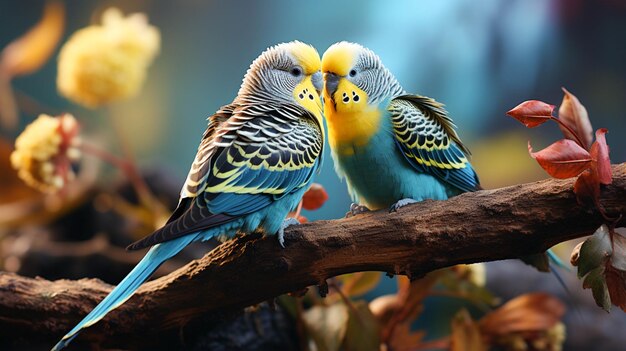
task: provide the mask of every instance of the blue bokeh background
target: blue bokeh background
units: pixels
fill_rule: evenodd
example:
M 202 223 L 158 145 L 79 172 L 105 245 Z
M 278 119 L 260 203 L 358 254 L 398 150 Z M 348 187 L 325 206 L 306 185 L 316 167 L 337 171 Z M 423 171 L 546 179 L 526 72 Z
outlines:
M 613 161 L 624 160 L 624 144 L 619 136 L 626 130 L 624 115 L 626 86 L 624 80 L 626 69 L 626 6 L 618 1 L 474 0 L 434 1 L 327 1 L 307 2 L 279 1 L 265 2 L 243 1 L 144 1 L 68 1 L 67 35 L 99 19 L 101 12 L 109 6 L 117 6 L 127 13 L 139 11 L 147 13 L 150 22 L 161 30 L 162 52 L 151 67 L 145 87 L 138 97 L 112 106 L 110 112 L 123 115 L 125 129 L 132 138 L 142 164 L 165 167 L 182 182 L 206 124 L 205 118 L 221 106 L 231 101 L 250 62 L 267 47 L 276 43 L 297 39 L 314 45 L 321 54 L 330 45 L 342 39 L 357 42 L 375 50 L 408 91 L 430 96 L 445 103 L 458 126 L 462 137 L 474 152 L 475 165 L 486 187 L 500 186 L 545 177 L 526 155 L 526 139 L 543 147 L 559 135 L 556 127 L 546 126 L 536 131 L 527 130 L 505 116 L 506 111 L 526 99 L 539 99 L 558 105 L 562 99 L 561 86 L 567 86 L 588 108 L 594 127 L 608 127 Z M 55 84 L 56 60 L 52 59 L 39 73 L 14 80 L 15 88 L 54 110 L 72 110 L 82 122 L 89 133 L 107 135 L 106 112 L 85 110 L 71 104 L 57 94 Z M 0 2 L 0 48 L 25 31 L 40 17 L 42 1 Z M 326 164 L 317 180 L 325 186 L 331 195 L 329 202 L 320 210 L 306 215 L 312 219 L 341 217 L 350 203 L 346 188 L 334 174 L 331 157 L 326 157 Z M 37 115 L 25 113 L 23 123 L 32 120 Z
M 588 109 L 594 128 L 607 127 L 612 163 L 622 162 L 626 156 L 626 118 L 626 2 L 618 0 L 517 0 L 341 1 L 329 0 L 302 2 L 290 1 L 207 1 L 195 0 L 169 1 L 159 0 L 119 1 L 68 0 L 67 4 L 67 26 L 64 41 L 76 30 L 98 21 L 103 10 L 114 5 L 126 13 L 145 12 L 162 34 L 161 52 L 151 67 L 144 88 L 138 97 L 98 110 L 87 110 L 72 104 L 58 95 L 56 88 L 56 55 L 37 73 L 14 80 L 13 85 L 22 98 L 27 96 L 37 101 L 37 107 L 23 110 L 21 124 L 25 125 L 42 112 L 71 111 L 83 124 L 86 135 L 115 144 L 108 119 L 110 114 L 122 115 L 124 132 L 130 136 L 141 166 L 163 168 L 182 184 L 206 125 L 206 117 L 232 100 L 249 65 L 265 48 L 277 43 L 296 39 L 312 44 L 321 54 L 333 43 L 343 40 L 358 42 L 375 51 L 408 91 L 430 96 L 445 103 L 463 138 L 474 154 L 473 162 L 486 188 L 498 187 L 547 177 L 527 154 L 526 144 L 529 139 L 537 149 L 561 137 L 557 127 L 549 125 L 529 131 L 504 114 L 523 100 L 538 99 L 557 105 L 562 101 L 562 85 L 578 96 Z M 43 0 L 0 0 L 0 48 L 21 35 L 40 18 Z M 317 180 L 327 189 L 331 199 L 319 210 L 305 214 L 309 219 L 326 219 L 342 217 L 351 203 L 345 186 L 336 175 L 327 149 L 326 162 Z M 374 291 L 373 296 L 390 290 L 391 282 Z M 0 130 L 0 136 L 14 137 L 18 131 Z M 549 277 L 527 288 L 546 287 Z M 603 318 L 605 331 L 618 325 Z M 610 320 L 623 325 L 625 319 L 618 316 Z M 535 271 L 522 271 L 522 275 L 534 276 Z M 593 324 L 585 322 L 580 331 Z M 574 339 L 585 334 L 573 332 Z

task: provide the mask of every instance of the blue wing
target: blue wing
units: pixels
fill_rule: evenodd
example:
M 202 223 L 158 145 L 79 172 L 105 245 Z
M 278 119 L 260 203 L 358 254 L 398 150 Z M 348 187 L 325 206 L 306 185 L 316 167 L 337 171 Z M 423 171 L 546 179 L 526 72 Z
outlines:
M 262 209 L 282 197 L 306 186 L 319 165 L 323 146 L 322 128 L 310 113 L 296 105 L 273 106 L 266 104 L 247 106 L 245 110 L 239 110 L 231 105 L 222 109 L 219 116 L 210 118 L 210 129 L 214 131 L 205 134 L 181 195 L 181 202 L 166 225 L 149 236 L 129 246 L 129 249 L 139 249 L 195 232 L 217 226 Z
M 441 104 L 430 98 L 414 95 L 403 95 L 392 100 L 389 105 L 388 110 L 391 116 L 396 144 L 410 164 L 419 172 L 431 174 L 452 186 L 464 192 L 480 189 L 479 180 L 468 159 L 469 152 L 464 146 L 456 133 L 454 124 Z

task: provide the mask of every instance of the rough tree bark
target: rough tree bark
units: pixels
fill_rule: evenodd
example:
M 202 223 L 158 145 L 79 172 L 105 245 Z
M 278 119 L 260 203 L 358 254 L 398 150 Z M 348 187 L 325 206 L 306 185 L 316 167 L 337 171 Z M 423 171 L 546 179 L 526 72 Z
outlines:
M 590 234 L 604 221 L 598 212 L 576 203 L 572 180 L 546 180 L 528 184 L 464 194 L 446 201 L 427 201 L 407 206 L 396 213 L 374 212 L 347 219 L 318 221 L 289 228 L 286 232 L 286 248 L 282 249 L 274 237 L 262 238 L 258 235 L 238 238 L 223 244 L 203 257 L 166 276 L 147 283 L 141 287 L 135 296 L 96 325 L 88 329 L 77 340 L 102 342 L 107 346 L 129 346 L 136 342 L 144 346 L 160 341 L 164 335 L 179 335 L 183 326 L 203 316 L 216 321 L 230 313 L 288 292 L 300 290 L 312 285 L 324 285 L 326 278 L 357 271 L 378 271 L 419 277 L 433 270 L 457 264 L 507 259 L 540 252 L 560 242 Z M 111 290 L 111 286 L 94 279 L 47 281 L 2 273 L 0 281 L 0 334 L 15 336 L 36 335 L 40 338 L 53 340 L 65 333 L 85 315 Z M 626 216 L 626 164 L 613 166 L 614 183 L 602 190 L 602 202 L 608 214 L 615 217 Z

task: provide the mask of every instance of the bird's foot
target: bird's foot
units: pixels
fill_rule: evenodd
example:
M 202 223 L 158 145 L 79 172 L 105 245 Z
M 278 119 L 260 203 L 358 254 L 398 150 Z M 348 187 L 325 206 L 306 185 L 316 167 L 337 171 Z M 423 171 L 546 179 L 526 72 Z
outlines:
M 406 205 L 418 202 L 417 200 L 410 198 L 405 198 L 398 201 L 390 207 L 389 212 L 395 212 L 402 207 L 406 206 Z
M 357 215 L 365 213 L 370 211 L 370 209 L 363 205 L 358 205 L 354 203 L 353 202 L 350 206 L 350 210 L 346 213 L 345 218 L 348 218 L 353 217 Z
M 284 237 L 284 231 L 287 227 L 300 224 L 300 223 L 297 219 L 290 217 L 284 220 L 277 234 L 279 243 L 283 249 L 284 247 L 285 249 L 284 242 L 285 242 Z

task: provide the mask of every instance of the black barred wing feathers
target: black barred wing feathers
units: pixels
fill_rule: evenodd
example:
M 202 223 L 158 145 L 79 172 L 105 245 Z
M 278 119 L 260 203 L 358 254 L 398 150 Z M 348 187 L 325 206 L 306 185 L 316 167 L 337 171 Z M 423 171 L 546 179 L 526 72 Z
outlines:
M 181 236 L 220 225 L 262 209 L 285 195 L 298 190 L 307 185 L 319 165 L 323 146 L 322 130 L 314 117 L 304 109 L 294 105 L 271 106 L 267 103 L 240 108 L 229 105 L 209 119 L 209 126 L 204 136 L 184 187 L 179 205 L 166 225 L 149 236 L 131 245 L 128 249 L 138 249 Z
M 469 152 L 462 143 L 455 130 L 456 127 L 441 104 L 430 98 L 414 95 L 403 95 L 392 100 L 388 109 L 391 115 L 396 143 L 405 157 L 414 168 L 420 172 L 432 174 L 450 185 L 462 191 L 475 191 L 480 187 L 478 178 L 476 174 L 468 160 Z

